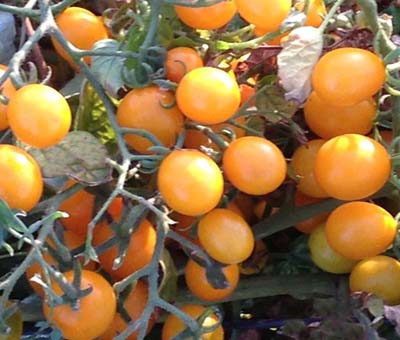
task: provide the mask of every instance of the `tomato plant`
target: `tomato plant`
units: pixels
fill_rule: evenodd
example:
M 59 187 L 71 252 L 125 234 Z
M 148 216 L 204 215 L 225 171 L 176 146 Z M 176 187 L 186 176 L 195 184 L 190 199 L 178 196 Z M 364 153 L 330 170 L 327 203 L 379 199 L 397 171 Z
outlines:
M 17 340 L 21 339 L 23 328 L 23 323 L 22 316 L 21 312 L 18 310 L 15 312 L 9 317 L 5 320 L 7 326 L 10 327 L 10 331 L 11 332 L 6 335 L 0 334 L 0 340 Z M 10 300 L 7 304 L 8 308 L 12 303 Z
M 7 78 L 7 79 L 0 88 L 0 90 L 3 96 L 6 96 L 8 99 L 17 91 L 12 83 L 11 79 Z M 7 105 L 4 104 L 0 102 L 0 131 L 3 130 L 7 129 L 9 125 L 7 115 Z M 7 69 L 7 66 L 3 65 L 0 64 L 0 76 L 2 76 Z

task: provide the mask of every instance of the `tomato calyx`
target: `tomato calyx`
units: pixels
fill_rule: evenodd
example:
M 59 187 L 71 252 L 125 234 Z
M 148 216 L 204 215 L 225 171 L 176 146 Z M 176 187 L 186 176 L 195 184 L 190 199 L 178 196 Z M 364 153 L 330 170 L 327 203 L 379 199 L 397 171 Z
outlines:
M 215 289 L 225 289 L 229 288 L 229 282 L 226 276 L 223 271 L 225 265 L 211 258 L 209 258 L 206 260 L 196 256 L 191 256 L 191 259 L 201 266 L 205 268 L 206 272 L 206 277 L 211 286 Z

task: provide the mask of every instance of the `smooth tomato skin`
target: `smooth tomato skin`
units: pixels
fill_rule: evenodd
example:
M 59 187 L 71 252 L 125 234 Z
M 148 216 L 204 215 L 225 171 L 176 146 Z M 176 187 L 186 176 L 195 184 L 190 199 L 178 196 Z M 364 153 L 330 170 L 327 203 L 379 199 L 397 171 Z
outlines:
M 344 47 L 332 50 L 324 55 L 318 62 L 315 67 L 312 76 L 312 83 L 314 90 L 320 98 L 331 105 L 342 106 L 347 106 L 354 105 L 375 95 L 383 85 L 385 80 L 385 68 L 382 60 L 376 55 L 369 51 L 357 48 Z
M 340 106 L 332 105 L 324 101 L 313 91 L 305 103 L 304 110 L 304 114 L 305 120 L 309 128 L 316 134 L 322 138 L 329 139 L 341 135 L 351 133 L 366 135 L 371 131 L 377 110 L 375 102 L 371 97 L 356 104 L 344 107 Z
M 309 196 L 319 198 L 324 198 L 329 196 L 319 185 L 315 178 L 314 171 L 315 158 L 318 152 L 321 147 L 326 141 L 322 139 L 314 139 L 303 145 L 297 148 L 292 156 L 291 165 L 297 178 L 298 178 L 297 189 L 303 193 Z
M 247 259 L 251 254 L 254 248 L 254 236 L 250 227 L 243 217 L 229 209 L 218 208 L 211 211 L 201 218 L 198 225 L 198 237 L 205 251 L 214 259 L 224 264 L 237 264 Z
M 228 283 L 228 287 L 224 289 L 214 289 L 208 281 L 206 276 L 206 272 L 205 268 L 201 266 L 191 259 L 189 259 L 185 269 L 185 277 L 186 283 L 189 289 L 193 295 L 202 300 L 207 301 L 218 301 L 223 299 L 229 296 L 236 288 L 238 284 L 239 280 L 239 266 L 236 264 L 229 265 L 223 268 L 223 273 L 224 273 Z
M 52 310 L 46 302 L 43 303 L 43 311 L 46 319 L 58 329 L 62 332 L 64 337 L 69 340 L 92 340 L 103 334 L 111 323 L 116 313 L 116 297 L 112 286 L 98 273 L 86 270 L 82 270 L 81 289 L 92 288 L 90 294 L 84 297 L 79 300 L 79 309 L 73 309 L 67 304 L 56 306 Z M 61 296 L 64 293 L 58 284 L 53 284 L 52 288 L 57 295 Z M 64 274 L 67 281 L 72 284 L 74 273 L 71 271 Z
M 223 155 L 223 167 L 226 178 L 237 188 L 244 193 L 254 195 L 261 195 L 270 193 L 279 187 L 285 179 L 287 167 L 285 158 L 279 148 L 269 140 L 260 137 L 252 136 L 246 136 L 237 139 L 232 142 L 225 151 Z
M 12 145 L 2 144 L 0 147 L 0 198 L 4 200 L 12 209 L 20 209 L 26 211 L 31 210 L 39 201 L 41 197 L 43 189 L 43 181 L 39 165 L 37 163 L 33 157 L 24 150 Z
M 379 256 L 369 257 L 359 262 L 353 269 L 350 275 L 349 281 L 350 283 L 350 288 L 352 292 L 361 291 L 372 293 L 383 299 L 387 303 L 391 305 L 396 305 L 400 304 L 400 290 L 398 289 L 400 284 L 400 262 L 393 258 L 383 255 L 377 255 Z
M 65 98 L 56 90 L 46 85 L 38 84 L 29 84 L 17 90 L 11 98 L 8 105 L 7 112 L 10 127 L 14 135 L 23 142 L 31 146 L 39 148 L 45 148 L 56 144 L 62 140 L 67 134 L 71 126 L 71 110 Z
M 5 324 L 9 327 L 11 328 L 10 334 L 6 335 L 0 334 L 0 340 L 19 340 L 22 338 L 23 326 L 23 321 L 21 312 L 18 310 L 13 314 L 9 317 L 9 318 L 5 320 Z M 7 305 L 7 307 L 11 306 L 12 302 L 8 300 Z
M 182 79 L 178 85 L 176 93 L 176 98 L 178 106 L 184 115 L 190 119 L 196 122 L 208 125 L 222 123 L 229 119 L 236 111 L 239 107 L 241 100 L 241 96 L 239 87 L 236 81 L 225 71 L 212 67 L 201 67 L 188 72 Z
M 195 49 L 187 47 L 177 47 L 171 49 L 167 51 L 167 57 L 165 63 L 166 78 L 171 81 L 179 83 L 185 74 L 196 68 L 203 67 L 204 65 L 203 60 Z
M 118 247 L 116 246 L 110 248 L 103 253 L 99 255 L 100 263 L 104 270 L 110 274 L 113 278 L 122 279 L 136 271 L 144 267 L 150 263 L 153 255 L 156 242 L 156 233 L 153 226 L 149 221 L 145 219 L 140 224 L 136 231 L 132 234 L 125 258 L 120 267 L 113 271 L 113 264 L 115 259 L 118 255 Z M 105 242 L 115 234 L 106 222 L 102 222 L 94 229 L 93 240 L 93 244 L 97 246 Z
M 83 8 L 70 6 L 56 17 L 56 23 L 66 39 L 77 48 L 85 50 L 90 50 L 97 41 L 109 38 L 108 36 L 107 30 L 101 19 L 91 12 Z M 52 42 L 57 53 L 70 64 L 74 69 L 78 68 L 71 58 L 68 54 L 62 47 L 55 38 L 51 37 Z M 83 59 L 89 65 L 92 57 L 88 56 Z
M 16 91 L 16 89 L 12 83 L 11 79 L 7 78 L 6 80 L 0 88 L 1 94 L 9 99 L 10 99 Z M 7 115 L 7 105 L 4 104 L 0 102 L 0 131 L 7 129 L 9 126 Z M 4 73 L 8 67 L 4 65 L 0 64 L 0 78 Z
M 211 158 L 197 150 L 189 150 L 174 150 L 162 161 L 159 169 L 157 181 L 159 190 L 164 200 L 170 208 L 182 214 L 192 216 L 196 216 L 204 214 L 216 207 L 222 197 L 224 184 L 221 172 L 218 166 Z
M 391 169 L 391 161 L 390 156 L 385 148 L 378 142 L 366 136 L 355 134 L 346 134 L 329 139 L 318 151 L 315 161 L 314 174 L 317 181 L 321 188 L 331 197 L 341 200 L 357 200 L 366 198 L 381 189 L 389 178 Z
M 385 251 L 393 242 L 396 235 L 397 225 L 396 221 L 389 212 L 377 205 L 366 202 L 355 201 L 343 204 L 334 210 L 329 216 L 326 222 L 326 235 L 330 246 L 337 252 L 343 256 L 350 259 L 358 260 L 377 255 Z
M 181 332 L 187 327 L 183 321 L 173 314 L 169 314 L 165 321 L 162 331 L 162 340 L 170 340 L 172 339 Z M 187 304 L 180 307 L 182 311 L 188 314 L 195 319 L 199 318 L 206 309 L 204 306 L 191 304 Z M 221 325 L 211 332 L 206 333 L 202 335 L 201 340 L 224 340 L 224 332 Z M 202 324 L 203 327 L 211 327 L 220 322 L 218 318 L 214 313 L 205 318 Z
M 312 260 L 316 266 L 325 271 L 331 273 L 337 274 L 341 274 L 350 273 L 353 267 L 356 265 L 357 261 L 349 259 L 341 255 L 332 249 L 329 244 L 326 238 L 325 229 L 324 223 L 313 230 L 310 235 L 308 242 L 309 249 Z
M 148 285 L 142 281 L 138 281 L 135 287 L 131 291 L 124 301 L 124 307 L 129 315 L 132 321 L 138 320 L 141 316 L 147 304 L 148 300 Z M 99 340 L 111 340 L 113 339 L 128 327 L 128 325 L 117 311 L 112 322 L 105 333 L 102 334 L 99 338 Z M 139 333 L 138 329 L 125 339 L 128 340 L 136 340 Z M 149 332 L 155 323 L 155 318 L 150 318 L 147 332 Z
M 196 29 L 211 30 L 220 28 L 224 26 L 231 21 L 231 20 L 236 13 L 236 6 L 234 1 L 224 1 L 210 6 L 200 7 L 174 6 L 176 14 L 180 20 L 188 26 Z
M 251 1 L 245 0 L 236 0 L 236 5 L 240 16 L 250 23 L 269 32 L 277 30 L 283 21 L 289 14 L 291 9 L 292 1 L 290 0 L 255 0 Z
M 166 147 L 172 147 L 175 143 L 178 135 L 183 128 L 184 118 L 182 114 L 176 105 L 171 106 L 174 102 L 174 96 L 171 92 L 163 90 L 156 86 L 151 86 L 143 88 L 131 90 L 121 101 L 117 110 L 117 122 L 122 127 L 133 128 L 146 130 L 151 133 Z M 125 139 L 129 146 L 141 153 L 149 153 L 148 148 L 153 146 L 152 142 L 146 138 L 133 134 L 125 134 Z

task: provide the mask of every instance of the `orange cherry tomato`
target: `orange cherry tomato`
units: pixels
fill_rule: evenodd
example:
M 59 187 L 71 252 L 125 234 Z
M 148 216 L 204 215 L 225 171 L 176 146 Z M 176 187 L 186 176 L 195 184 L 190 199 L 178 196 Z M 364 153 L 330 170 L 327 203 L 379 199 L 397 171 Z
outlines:
M 187 327 L 183 322 L 183 321 L 173 314 L 169 314 L 163 326 L 162 333 L 162 340 L 172 340 Z M 197 319 L 205 312 L 206 308 L 200 305 L 188 304 L 180 307 L 181 310 L 191 316 L 192 318 Z M 220 325 L 210 332 L 205 333 L 201 335 L 201 340 L 224 340 L 224 332 L 222 326 Z M 214 314 L 209 314 L 204 320 L 201 325 L 206 328 L 215 326 L 219 322 L 219 318 Z
M 91 12 L 83 8 L 70 6 L 56 17 L 56 23 L 66 40 L 77 48 L 85 50 L 90 50 L 96 42 L 108 38 L 107 30 L 101 19 Z M 69 55 L 54 37 L 51 37 L 52 42 L 57 53 L 76 69 L 77 67 Z M 83 59 L 86 63 L 90 64 L 91 58 L 88 56 Z
M 261 195 L 269 193 L 273 191 L 281 185 L 285 178 L 287 168 L 285 159 L 279 148 L 274 144 L 268 140 L 260 137 L 250 136 L 246 136 L 234 140 L 225 151 L 223 155 L 223 167 L 226 178 L 237 188 L 245 193 L 255 195 Z
M 286 17 L 289 15 L 291 9 L 292 1 L 290 0 L 255 0 L 251 1 L 245 0 L 236 0 L 236 4 L 239 14 L 248 22 L 256 26 L 264 29 L 270 32 L 277 30 Z
M 216 207 L 222 197 L 224 184 L 222 174 L 216 163 L 209 157 L 197 150 L 173 150 L 161 163 L 158 174 L 158 188 L 164 200 L 170 208 L 184 215 L 195 216 L 204 214 Z
M 263 270 L 267 263 L 268 257 L 268 252 L 266 244 L 263 240 L 260 239 L 255 241 L 255 244 L 253 252 L 250 257 L 243 262 L 239 264 L 240 274 L 247 275 L 259 274 Z
M 373 98 L 369 98 L 353 105 L 342 107 L 344 106 L 335 106 L 323 101 L 314 91 L 308 98 L 304 107 L 304 115 L 307 125 L 314 133 L 323 138 L 328 139 L 344 134 L 353 133 L 365 135 L 369 133 L 372 128 L 377 109 Z
M 327 193 L 320 187 L 315 178 L 314 173 L 314 165 L 316 156 L 318 152 L 321 147 L 326 141 L 321 139 L 315 139 L 297 148 L 292 156 L 291 165 L 297 178 L 298 178 L 297 189 L 308 196 L 320 198 L 328 197 Z
M 390 156 L 384 147 L 376 141 L 368 137 L 355 134 L 346 134 L 331 139 L 324 144 L 318 152 L 315 161 L 314 175 L 321 188 L 330 196 L 342 200 L 356 200 L 365 198 L 373 194 L 383 187 L 390 175 L 391 167 L 391 163 Z
M 334 210 L 329 216 L 326 222 L 326 234 L 329 245 L 337 252 L 343 256 L 350 259 L 358 260 L 377 255 L 385 251 L 393 242 L 396 235 L 397 227 L 397 222 L 389 212 L 377 205 L 371 203 L 355 201 L 343 204 Z
M 326 15 L 326 8 L 323 0 L 311 0 L 310 3 L 307 14 L 307 17 L 304 26 L 312 26 L 317 28 L 318 27 L 322 24 L 324 16 Z M 299 1 L 295 6 L 296 10 L 303 11 L 305 5 L 305 1 Z
M 187 47 L 177 47 L 170 49 L 167 53 L 167 57 L 165 63 L 166 78 L 171 81 L 179 83 L 185 74 L 196 68 L 204 67 L 203 60 L 195 49 Z
M 122 100 L 119 105 L 117 112 L 117 121 L 121 127 L 140 129 L 146 130 L 154 135 L 161 143 L 167 147 L 172 147 L 175 143 L 178 135 L 183 128 L 184 120 L 183 116 L 174 102 L 174 96 L 171 92 L 162 90 L 161 88 L 154 86 L 131 90 Z M 148 148 L 154 144 L 145 137 L 133 134 L 126 134 L 125 139 L 130 147 L 141 153 L 149 153 Z
M 71 125 L 71 110 L 65 98 L 56 90 L 48 86 L 40 84 L 30 84 L 21 88 L 14 93 L 9 102 L 7 110 L 7 114 L 10 127 L 15 136 L 23 142 L 31 146 L 39 148 L 45 148 L 56 144 L 62 140 L 67 134 Z
M 179 19 L 187 25 L 195 29 L 211 30 L 220 28 L 224 26 L 231 21 L 231 20 L 236 13 L 236 6 L 234 1 L 223 1 L 216 4 L 210 6 L 202 7 L 174 6 L 177 15 Z
M 188 72 L 182 79 L 178 85 L 176 96 L 178 106 L 184 115 L 190 119 L 199 123 L 206 124 L 216 124 L 224 122 L 230 118 L 235 113 L 239 106 L 241 98 L 239 87 L 235 80 L 224 71 L 213 67 L 201 67 Z
M 11 98 L 16 91 L 16 90 L 10 78 L 7 78 L 5 82 L 0 86 L 0 91 L 2 95 L 9 99 Z M 9 126 L 7 115 L 7 105 L 4 104 L 0 102 L 0 131 L 7 129 Z M 4 74 L 7 69 L 7 66 L 3 65 L 0 64 L 0 77 Z
M 1 144 L 0 147 L 0 198 L 4 200 L 12 209 L 19 209 L 27 211 L 31 210 L 39 201 L 41 197 L 43 189 L 43 180 L 39 166 L 33 157 L 32 157 L 24 150 L 12 145 Z
M 113 277 L 118 279 L 122 279 L 149 264 L 153 256 L 156 242 L 156 233 L 151 223 L 145 219 L 140 224 L 138 228 L 132 233 L 126 255 L 121 265 L 117 269 L 113 270 L 114 259 L 118 256 L 118 246 L 114 246 L 108 249 L 99 256 L 101 266 Z M 113 236 L 114 236 L 114 232 L 106 222 L 102 222 L 94 229 L 93 244 L 96 246 L 100 245 L 105 242 Z
M 347 106 L 354 105 L 369 98 L 378 92 L 384 84 L 385 78 L 385 68 L 382 60 L 376 55 L 369 51 L 358 48 L 351 48 L 346 47 L 333 50 L 327 53 L 319 60 L 314 69 L 312 76 L 312 84 L 317 95 L 323 100 L 331 105 L 340 106 Z
M 361 261 L 355 266 L 350 275 L 350 288 L 352 292 L 361 291 L 372 293 L 383 299 L 387 303 L 391 305 L 396 305 L 400 304 L 400 291 L 398 288 L 400 284 L 400 262 L 393 258 L 383 255 L 370 257 Z
M 229 209 L 223 209 L 219 208 L 211 211 L 201 218 L 198 225 L 198 236 L 201 243 L 207 253 L 216 260 L 225 264 L 234 264 L 239 263 L 247 259 L 251 254 L 253 250 L 255 240 L 251 229 L 243 217 Z
M 194 260 L 189 259 L 185 271 L 185 277 L 186 283 L 189 289 L 193 295 L 202 300 L 209 301 L 218 301 L 223 299 L 229 296 L 236 288 L 238 284 L 239 280 L 239 266 L 236 264 L 229 265 L 223 268 L 223 272 L 225 276 L 228 283 L 227 288 L 221 289 L 217 289 L 213 287 L 209 282 L 206 276 L 206 269 L 198 264 Z
M 91 288 L 92 290 L 88 295 L 80 299 L 78 305 L 74 307 L 68 304 L 59 305 L 52 308 L 45 302 L 43 304 L 43 311 L 46 319 L 58 329 L 62 332 L 64 338 L 71 340 L 91 340 L 96 338 L 105 332 L 113 320 L 116 310 L 116 297 L 112 287 L 100 274 L 91 271 L 83 270 L 81 273 L 81 289 Z M 64 293 L 59 285 L 54 283 L 51 288 L 58 296 L 62 296 Z M 64 274 L 66 280 L 71 284 L 75 274 L 71 271 Z

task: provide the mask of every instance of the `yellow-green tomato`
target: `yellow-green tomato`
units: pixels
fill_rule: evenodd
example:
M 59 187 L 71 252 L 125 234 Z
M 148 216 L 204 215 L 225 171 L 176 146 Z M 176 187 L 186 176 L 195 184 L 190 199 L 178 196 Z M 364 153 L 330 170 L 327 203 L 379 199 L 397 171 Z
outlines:
M 22 335 L 23 325 L 22 316 L 20 312 L 21 311 L 17 311 L 9 317 L 6 321 L 6 325 L 11 328 L 9 329 L 12 331 L 8 334 L 0 334 L 0 340 L 20 340 Z M 8 302 L 6 306 L 10 306 L 12 302 Z

